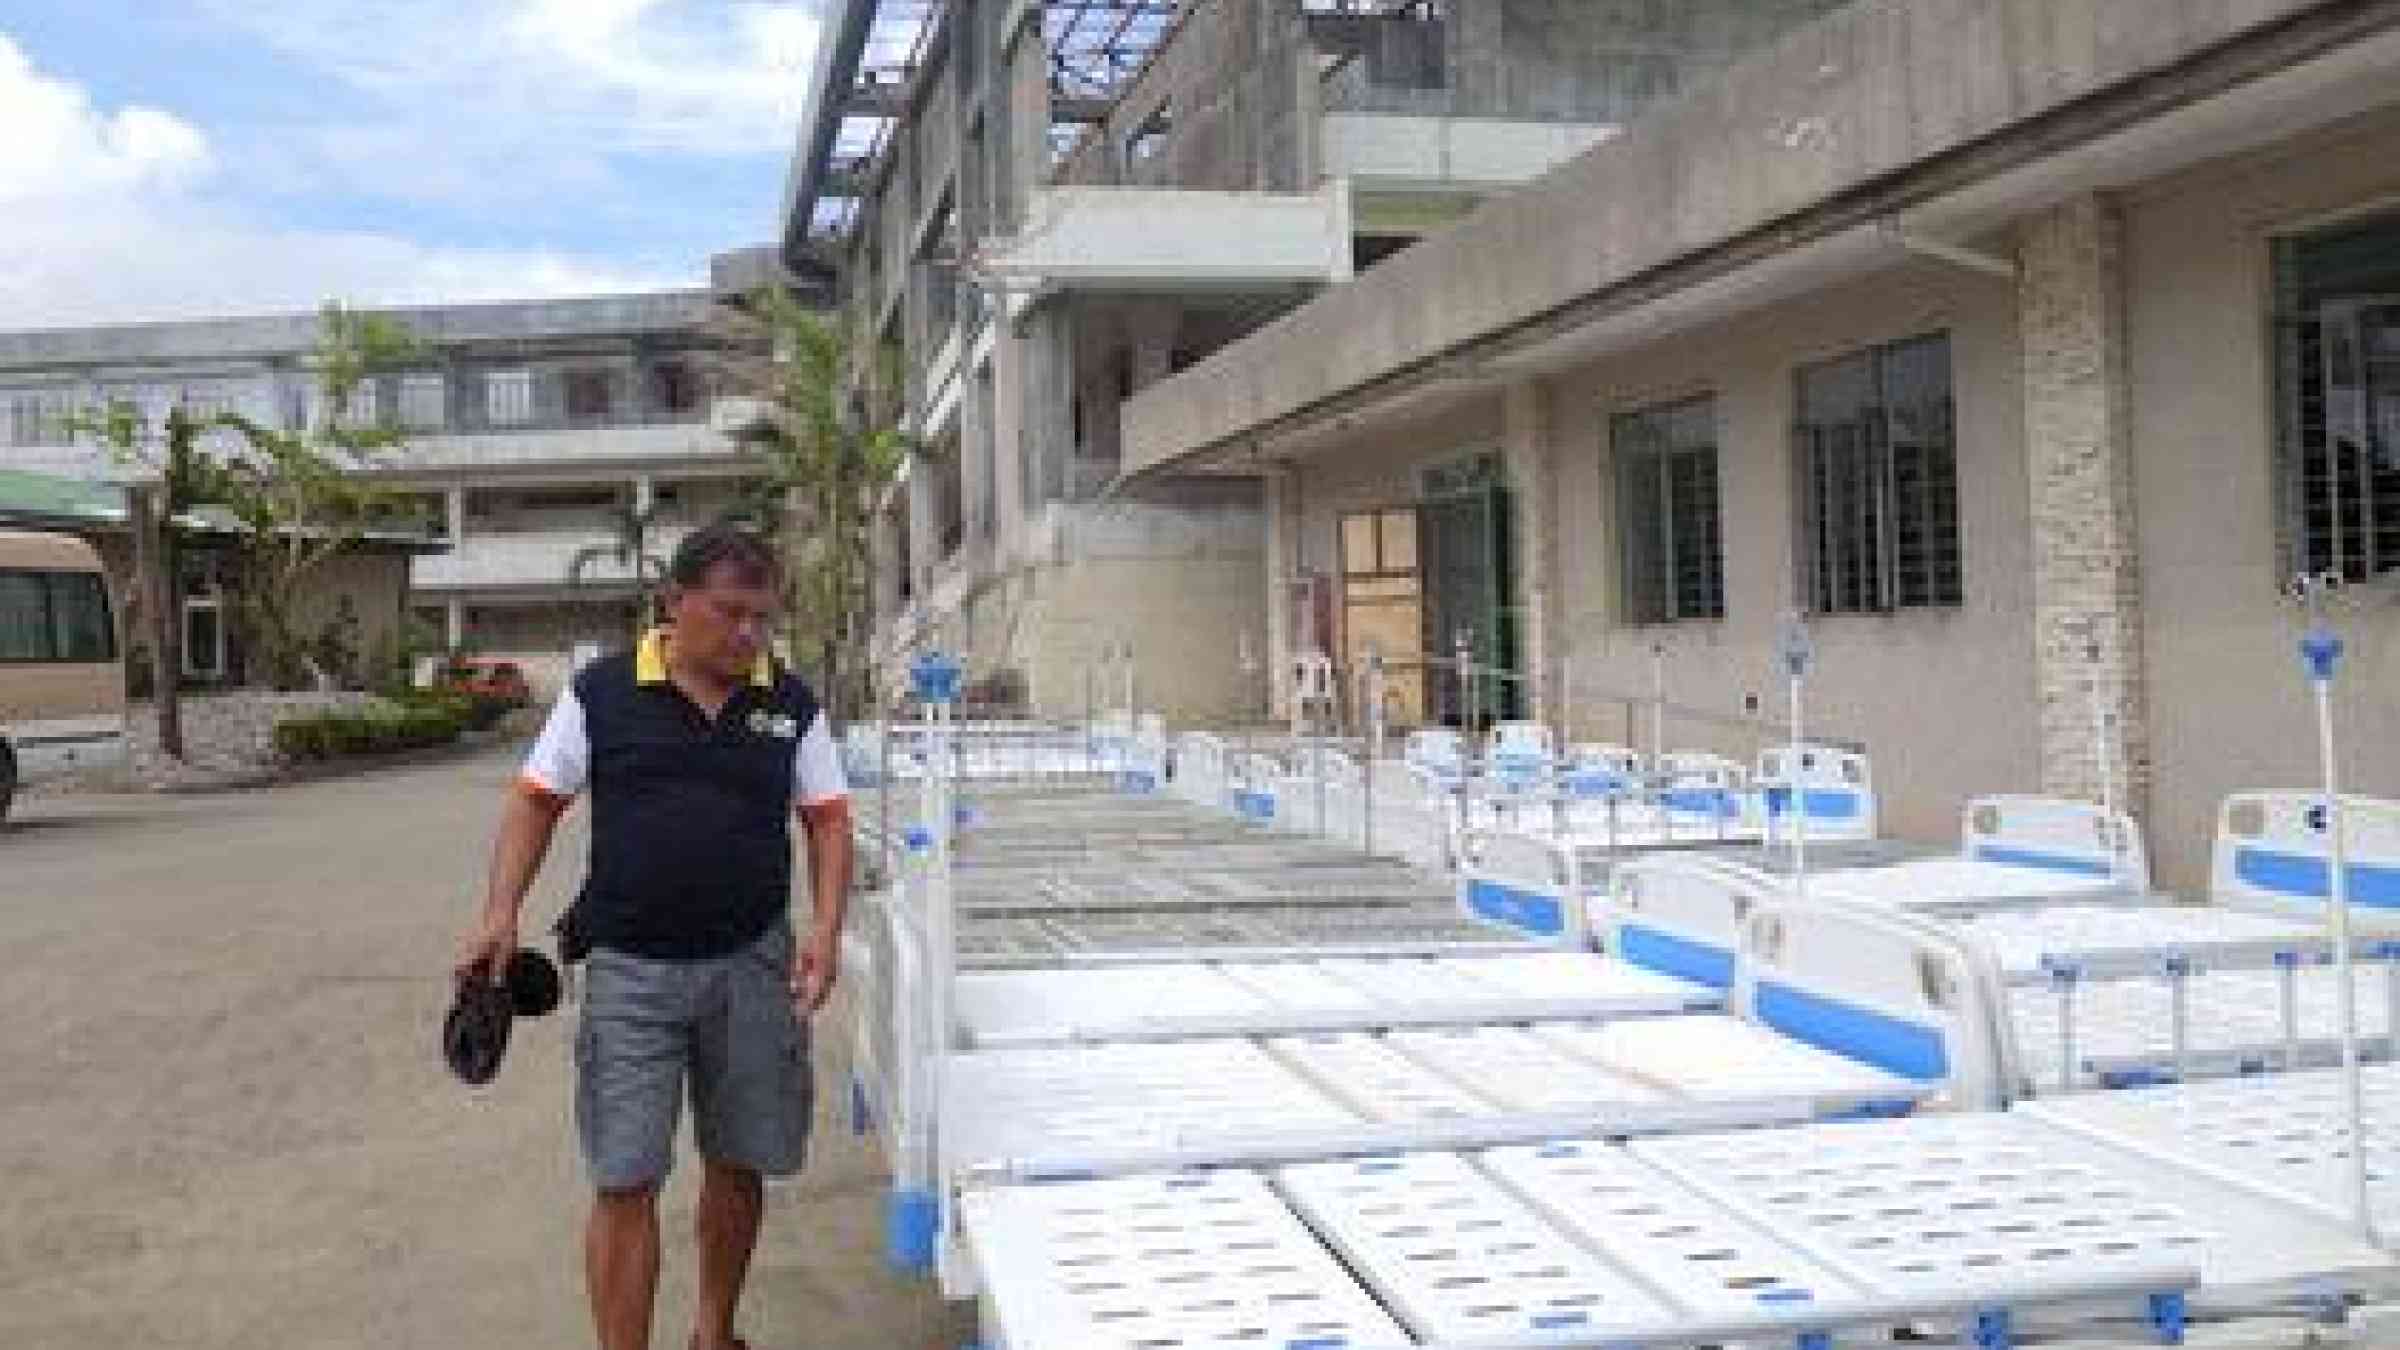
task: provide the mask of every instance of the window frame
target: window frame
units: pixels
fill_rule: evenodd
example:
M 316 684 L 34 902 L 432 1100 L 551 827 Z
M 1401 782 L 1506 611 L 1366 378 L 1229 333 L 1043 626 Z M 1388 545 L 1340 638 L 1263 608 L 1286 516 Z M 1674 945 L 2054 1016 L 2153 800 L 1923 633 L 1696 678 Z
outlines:
M 114 664 L 122 658 L 115 603 L 105 577 L 99 573 L 77 569 L 0 567 L 0 578 L 31 578 L 37 585 L 42 604 L 38 629 L 47 645 L 46 654 L 30 656 L 0 653 L 0 667 L 99 666 Z M 68 578 L 89 578 L 80 588 L 99 600 L 99 631 L 104 641 L 100 656 L 69 656 L 61 643 L 60 614 L 61 595 Z
M 2271 237 L 2271 316 L 2272 480 L 2279 584 L 2300 572 L 2335 572 L 2351 584 L 2387 583 L 2400 573 L 2400 267 L 2342 278 L 2338 256 L 2313 283 L 2305 269 L 2309 247 L 2336 248 L 2363 236 L 2371 253 L 2400 246 L 2400 206 L 2390 202 Z M 2344 405 L 2350 427 L 2364 434 L 2360 440 L 2340 436 L 2336 409 Z
M 1965 530 L 1960 498 L 1955 356 L 1950 330 L 1938 329 L 1853 348 L 1794 368 L 1790 450 L 1795 590 L 1803 612 L 1816 616 L 1869 615 L 1964 609 L 1966 598 Z M 1904 495 L 1896 429 L 1912 405 L 1895 395 L 1895 373 L 1915 352 L 1939 346 L 1940 395 L 1912 411 L 1937 414 L 1938 433 L 1912 440 L 1916 490 Z M 1846 421 L 1821 420 L 1813 406 L 1811 380 L 1834 377 L 1851 365 L 1858 367 L 1861 389 Z M 1905 569 L 1903 555 L 1913 506 L 1920 540 L 1917 566 Z M 1834 530 L 1824 522 L 1836 507 L 1842 516 L 1842 546 L 1833 548 Z M 1842 445 L 1829 447 L 1824 439 L 1835 432 L 1846 433 Z
M 529 427 L 534 421 L 536 404 L 533 373 L 529 368 L 486 371 L 483 376 L 485 418 L 488 425 L 498 428 Z
M 1619 614 L 1626 626 L 1649 626 L 1724 620 L 1727 614 L 1721 419 L 1714 389 L 1612 411 L 1608 421 L 1610 495 L 1615 508 Z M 1709 542 L 1700 588 L 1704 597 L 1713 592 L 1713 609 L 1705 602 L 1686 613 L 1676 544 L 1679 539 L 1676 470 L 1679 461 L 1704 459 L 1707 467 Z M 1656 499 L 1648 504 L 1659 522 L 1657 557 L 1649 561 L 1658 593 L 1645 604 L 1637 597 L 1632 513 L 1641 509 L 1628 484 L 1634 464 L 1645 461 L 1656 463 Z M 1673 418 L 1704 409 L 1708 430 L 1706 446 L 1680 445 L 1674 441 Z M 1658 419 L 1657 444 L 1628 445 L 1627 434 L 1649 419 Z

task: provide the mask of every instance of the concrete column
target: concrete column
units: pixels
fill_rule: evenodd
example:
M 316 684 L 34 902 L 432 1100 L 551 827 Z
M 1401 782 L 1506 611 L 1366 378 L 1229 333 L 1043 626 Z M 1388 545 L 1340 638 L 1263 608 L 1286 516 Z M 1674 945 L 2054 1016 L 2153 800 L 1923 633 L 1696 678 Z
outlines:
M 655 503 L 656 494 L 654 477 L 645 474 L 637 477 L 634 482 L 634 509 L 637 514 L 649 511 Z
M 1276 465 L 1267 470 L 1264 478 L 1266 619 L 1263 655 L 1269 718 L 1280 719 L 1290 716 L 1289 673 L 1293 657 L 1293 616 L 1295 585 L 1300 554 L 1301 496 L 1299 475 L 1289 465 Z
M 968 367 L 960 373 L 959 432 L 961 511 L 967 541 L 973 545 L 989 539 L 992 525 L 984 506 L 990 500 L 986 484 L 993 468 L 991 410 L 981 393 L 988 387 L 980 368 Z
M 466 489 L 462 487 L 452 487 L 446 493 L 446 516 L 447 536 L 454 549 L 464 538 L 467 508 L 467 498 Z
M 1012 326 L 1004 319 L 997 324 L 993 355 L 993 455 L 991 469 L 994 480 L 996 562 L 1003 570 L 1019 558 L 1023 550 L 1027 515 L 1024 420 L 1026 369 L 1024 340 L 1011 332 Z
M 445 644 L 448 651 L 455 652 L 463 648 L 466 634 L 465 609 L 463 600 L 451 597 L 446 604 Z
M 932 466 L 919 457 L 912 465 L 906 482 L 907 522 L 912 587 L 919 604 L 926 602 L 934 567 L 941 559 L 938 525 L 938 501 Z
M 2030 485 L 2041 788 L 2046 793 L 2097 799 L 2102 781 L 2094 712 L 2094 683 L 2119 726 L 2115 771 L 2122 808 L 2139 815 L 2145 804 L 2149 755 L 2144 696 L 2139 567 L 2130 458 L 2120 218 L 2107 200 L 2087 194 L 2027 220 L 2020 233 L 2019 286 L 2025 432 Z
M 1519 634 L 1520 658 L 1528 682 L 1527 713 L 1536 720 L 1552 721 L 1557 671 L 1551 658 L 1557 624 L 1555 575 L 1556 493 L 1551 403 L 1543 386 L 1534 380 L 1510 385 L 1503 394 L 1503 452 L 1509 484 L 1513 488 L 1517 603 L 1523 616 Z

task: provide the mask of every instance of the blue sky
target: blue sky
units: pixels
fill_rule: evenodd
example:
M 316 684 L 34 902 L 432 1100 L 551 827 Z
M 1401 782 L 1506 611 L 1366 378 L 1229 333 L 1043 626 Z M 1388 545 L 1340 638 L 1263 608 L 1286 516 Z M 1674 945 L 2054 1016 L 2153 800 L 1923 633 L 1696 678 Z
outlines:
M 613 291 L 699 281 L 710 252 L 769 239 L 816 32 L 813 4 L 738 0 L 9 0 L 0 14 L 0 226 L 0 329 L 313 307 L 324 298 L 400 303 Z

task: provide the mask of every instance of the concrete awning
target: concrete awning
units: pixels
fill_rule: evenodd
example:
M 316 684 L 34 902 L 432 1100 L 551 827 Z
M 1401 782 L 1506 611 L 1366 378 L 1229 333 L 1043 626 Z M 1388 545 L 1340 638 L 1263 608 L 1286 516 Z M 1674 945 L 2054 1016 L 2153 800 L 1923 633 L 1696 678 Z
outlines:
M 1007 290 L 1140 289 L 1152 292 L 1283 286 L 1346 279 L 1352 271 L 1348 185 L 1337 182 L 1314 194 L 1055 186 L 1034 194 L 1023 230 L 996 241 L 970 267 Z

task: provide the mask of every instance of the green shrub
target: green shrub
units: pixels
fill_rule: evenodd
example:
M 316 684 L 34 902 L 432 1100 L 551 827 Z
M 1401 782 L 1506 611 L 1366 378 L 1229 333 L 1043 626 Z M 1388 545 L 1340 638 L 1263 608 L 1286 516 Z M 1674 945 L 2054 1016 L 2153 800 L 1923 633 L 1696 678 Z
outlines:
M 414 699 L 361 712 L 324 713 L 287 719 L 277 724 L 272 735 L 278 753 L 295 762 L 392 753 L 455 743 L 472 714 L 463 700 L 444 698 Z

